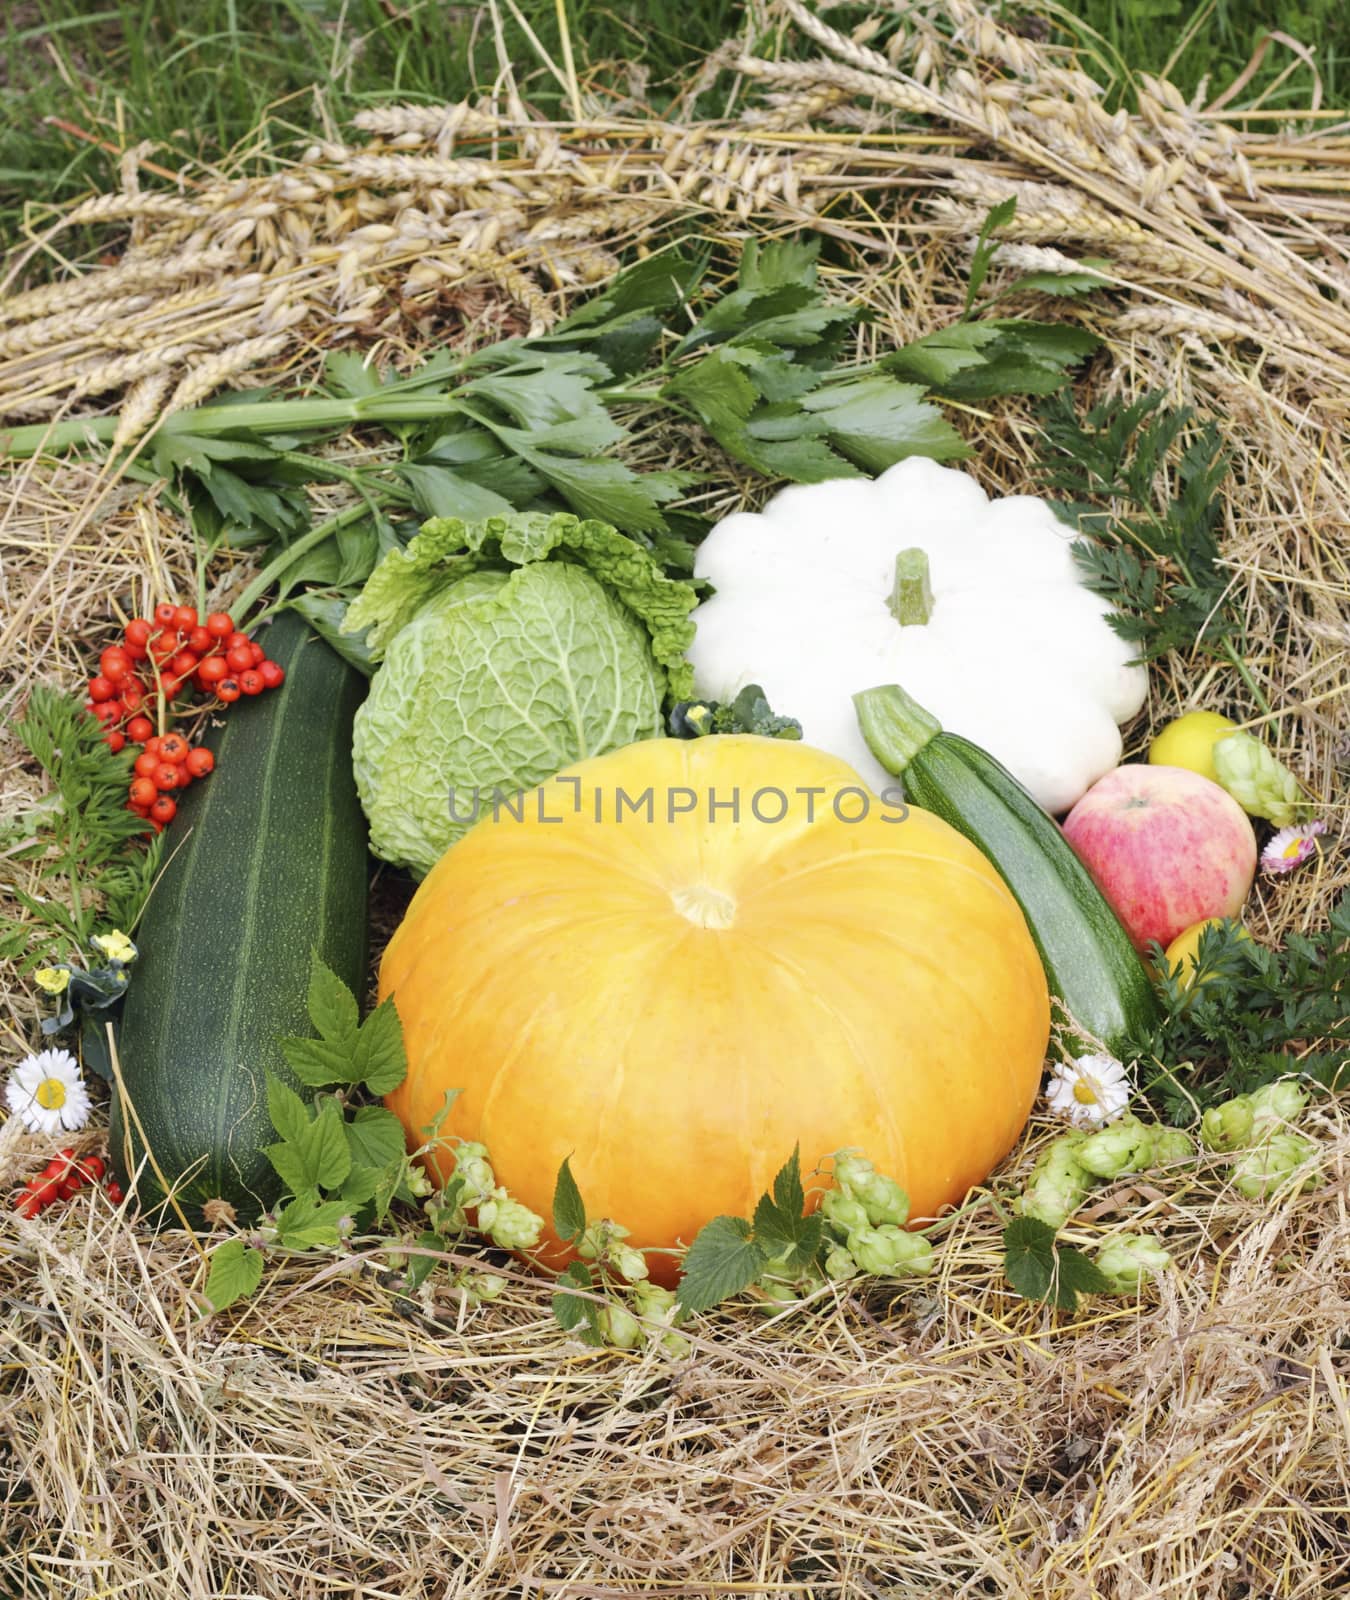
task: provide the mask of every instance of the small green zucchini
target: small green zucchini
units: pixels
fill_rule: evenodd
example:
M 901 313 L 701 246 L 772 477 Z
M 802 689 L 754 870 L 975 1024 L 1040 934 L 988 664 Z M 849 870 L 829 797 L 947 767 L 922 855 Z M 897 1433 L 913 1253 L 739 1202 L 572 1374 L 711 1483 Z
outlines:
M 1159 1018 L 1153 983 L 1121 924 L 1054 821 L 1011 774 L 983 749 L 948 731 L 897 685 L 866 690 L 854 697 L 861 730 L 877 761 L 902 780 L 908 800 L 944 819 L 983 852 L 1003 878 L 1022 909 L 1043 963 L 1049 987 L 1076 1023 L 1117 1054 Z

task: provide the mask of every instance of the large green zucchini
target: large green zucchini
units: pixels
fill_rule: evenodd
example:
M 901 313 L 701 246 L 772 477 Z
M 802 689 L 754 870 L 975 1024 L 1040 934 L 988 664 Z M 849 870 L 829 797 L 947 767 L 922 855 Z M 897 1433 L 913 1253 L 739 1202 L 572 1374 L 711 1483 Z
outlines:
M 942 818 L 982 850 L 1016 897 L 1039 951 L 1049 987 L 1077 1023 L 1117 1054 L 1158 1019 L 1154 986 L 1120 922 L 1050 816 L 1006 769 L 984 750 L 949 731 L 894 684 L 854 696 L 863 736 L 882 766 L 902 779 L 907 799 Z
M 285 612 L 262 636 L 269 654 L 287 670 L 282 687 L 234 705 L 206 741 L 216 756 L 216 771 L 186 790 L 170 832 L 170 854 L 135 934 L 140 952 L 118 1033 L 121 1090 L 115 1098 L 110 1139 L 112 1160 L 125 1184 L 149 1146 L 158 1167 L 194 1224 L 210 1200 L 228 1201 L 241 1221 L 252 1219 L 276 1198 L 279 1183 L 263 1148 L 275 1138 L 267 1110 L 266 1075 L 270 1072 L 295 1085 L 278 1044 L 284 1036 L 310 1033 L 305 1005 L 313 950 L 360 995 L 367 955 L 367 833 L 351 770 L 352 720 L 367 683 L 293 612 Z M 143 1207 L 163 1197 L 154 1169 L 147 1161 L 136 1188 Z

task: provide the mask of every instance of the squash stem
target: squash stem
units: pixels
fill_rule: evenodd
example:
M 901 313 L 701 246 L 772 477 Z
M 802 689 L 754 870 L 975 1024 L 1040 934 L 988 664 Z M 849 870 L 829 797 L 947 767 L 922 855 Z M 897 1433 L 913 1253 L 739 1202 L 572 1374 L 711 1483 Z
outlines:
M 926 624 L 930 619 L 934 602 L 928 557 L 923 548 L 913 547 L 899 552 L 896 558 L 894 586 L 888 604 L 892 614 L 902 626 Z
M 856 693 L 853 698 L 860 728 L 871 752 L 888 772 L 901 777 L 912 759 L 942 730 L 940 722 L 897 685 L 886 685 Z

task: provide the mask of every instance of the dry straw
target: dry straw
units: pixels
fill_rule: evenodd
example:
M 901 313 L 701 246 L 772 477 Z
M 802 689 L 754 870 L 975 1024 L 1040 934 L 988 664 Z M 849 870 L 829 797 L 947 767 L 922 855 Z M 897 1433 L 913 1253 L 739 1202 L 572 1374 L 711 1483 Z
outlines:
M 938 1278 L 896 1300 L 824 1297 L 795 1317 L 766 1322 L 739 1312 L 699 1327 L 690 1363 L 585 1352 L 550 1326 L 547 1290 L 520 1275 L 493 1308 L 467 1313 L 441 1289 L 405 1315 L 361 1258 L 295 1260 L 272 1268 L 256 1309 L 201 1323 L 196 1244 L 135 1229 L 98 1201 L 0 1228 L 0 1594 L 22 1596 L 507 1597 L 988 1595 L 1054 1600 L 1289 1600 L 1343 1592 L 1350 1580 L 1350 1231 L 1345 1198 L 1350 1129 L 1325 1112 L 1326 1180 L 1318 1191 L 1263 1207 L 1225 1189 L 1223 1170 L 1137 1187 L 1077 1230 L 1086 1244 L 1124 1223 L 1164 1232 L 1178 1267 L 1142 1304 L 1092 1301 L 1074 1318 L 1016 1301 L 1001 1280 L 997 1215 L 975 1207 L 946 1236 Z M 310 375 L 324 349 L 346 344 L 403 367 L 440 342 L 541 327 L 629 251 L 675 226 L 721 240 L 802 228 L 832 235 L 831 288 L 873 311 L 864 346 L 900 343 L 958 315 L 968 247 L 991 202 L 1017 194 L 1005 266 L 1021 271 L 1104 257 L 1112 290 L 1067 308 L 1107 341 L 1082 398 L 1127 398 L 1156 387 L 1218 420 L 1234 454 L 1223 545 L 1268 716 L 1255 714 L 1221 667 L 1173 657 L 1127 739 L 1136 756 L 1159 721 L 1190 705 L 1244 706 L 1325 808 L 1330 850 L 1316 867 L 1260 886 L 1248 919 L 1262 940 L 1319 925 L 1347 874 L 1350 645 L 1350 319 L 1350 145 L 1344 128 L 1187 104 L 1167 82 L 1141 80 L 1137 113 L 1108 113 L 1087 62 L 1011 26 L 1021 14 L 960 0 L 890 7 L 847 37 L 796 0 L 782 0 L 786 61 L 725 46 L 682 98 L 736 71 L 728 118 L 662 121 L 607 112 L 574 77 L 575 124 L 529 123 L 507 83 L 499 103 L 368 110 L 351 145 L 323 141 L 280 170 L 100 196 L 50 218 L 9 255 L 0 305 L 0 412 L 18 421 L 117 406 L 125 441 L 225 384 Z M 12 463 L 0 521 L 1 715 L 36 676 L 74 684 L 83 642 L 162 595 L 194 586 L 189 533 L 160 490 L 84 461 Z M 1011 403 L 965 417 L 981 479 L 1001 491 L 1036 489 L 1031 415 Z M 8 1058 L 34 1038 L 30 987 L 11 974 L 0 1016 Z M 42 793 L 9 743 L 0 762 L 0 813 L 22 817 Z M 120 251 L 119 263 L 42 274 L 80 229 Z M 51 1151 L 8 1124 L 0 1135 L 0 1180 L 27 1173 Z M 211 601 L 237 594 L 252 570 L 242 554 L 212 565 Z M 651 430 L 652 458 L 690 460 L 696 440 Z M 1012 1183 L 1048 1130 L 1040 1128 L 998 1181 Z M 745 488 L 728 477 L 706 504 L 730 507 Z M 319 515 L 344 504 L 333 485 L 315 491 Z M 9 858 L 10 887 L 33 887 Z

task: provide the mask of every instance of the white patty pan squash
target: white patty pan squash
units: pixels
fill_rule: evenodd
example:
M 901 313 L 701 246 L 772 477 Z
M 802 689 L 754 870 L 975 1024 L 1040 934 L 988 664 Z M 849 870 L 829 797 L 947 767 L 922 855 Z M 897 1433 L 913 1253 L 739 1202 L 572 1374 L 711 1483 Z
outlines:
M 1145 702 L 1147 673 L 1107 622 L 1110 606 L 1082 585 L 1070 549 L 1075 535 L 1043 500 L 1027 496 L 991 500 L 969 474 L 913 456 L 873 479 L 842 479 L 782 490 L 758 513 L 736 513 L 716 524 L 699 549 L 694 572 L 717 591 L 693 612 L 697 634 L 688 652 L 700 696 L 727 701 L 749 682 L 761 684 L 774 710 L 800 720 L 805 740 L 847 761 L 879 790 L 893 781 L 870 753 L 857 724 L 851 696 L 862 689 L 897 682 L 948 729 L 983 747 L 1011 771 L 1049 812 L 1064 812 L 1121 759 L 1120 728 Z

